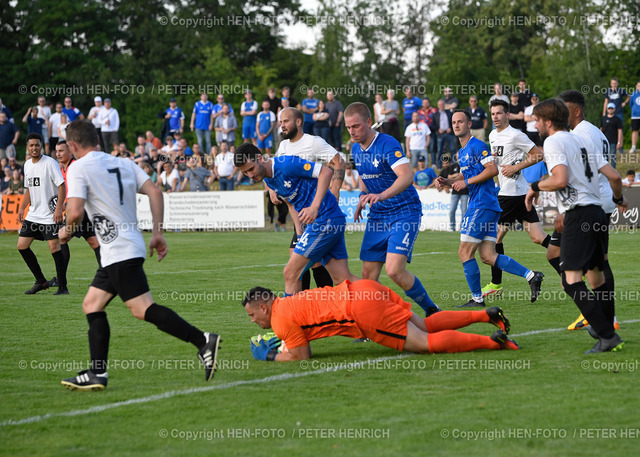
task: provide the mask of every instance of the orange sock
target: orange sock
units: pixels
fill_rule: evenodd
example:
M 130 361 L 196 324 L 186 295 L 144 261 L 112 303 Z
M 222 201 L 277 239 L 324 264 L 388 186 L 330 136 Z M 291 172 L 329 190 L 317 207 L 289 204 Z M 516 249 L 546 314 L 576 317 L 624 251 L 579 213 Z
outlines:
M 485 349 L 496 350 L 500 349 L 500 345 L 494 341 L 488 336 L 473 334 L 469 334 L 452 330 L 444 330 L 437 333 L 430 333 L 428 336 L 429 353 L 445 353 L 466 352 L 481 349 Z
M 486 311 L 483 310 L 479 311 L 440 311 L 424 319 L 428 333 L 435 333 L 444 330 L 453 330 L 467 326 L 473 323 L 482 322 L 491 322 Z

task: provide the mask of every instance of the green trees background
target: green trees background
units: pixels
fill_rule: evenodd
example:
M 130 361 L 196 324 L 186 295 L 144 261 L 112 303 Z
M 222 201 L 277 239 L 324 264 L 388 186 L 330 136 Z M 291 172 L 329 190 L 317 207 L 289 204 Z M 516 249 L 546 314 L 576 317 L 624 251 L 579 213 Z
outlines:
M 376 88 L 409 84 L 419 86 L 423 94 L 437 99 L 446 85 L 460 86 L 466 92 L 501 81 L 504 85 L 515 85 L 520 77 L 526 77 L 530 88 L 546 99 L 567 88 L 586 89 L 589 119 L 599 123 L 604 89 L 612 76 L 618 76 L 623 87 L 633 87 L 640 77 L 640 3 L 620 0 L 565 0 L 561 3 L 547 0 L 437 0 L 368 2 L 364 0 L 321 0 L 311 10 L 302 8 L 299 0 L 100 0 L 16 0 L 0 3 L 0 60 L 1 64 L 0 97 L 13 111 L 18 125 L 26 109 L 37 101 L 32 86 L 40 91 L 94 85 L 103 86 L 122 116 L 121 137 L 132 147 L 137 133 L 150 129 L 159 134 L 162 121 L 158 117 L 171 95 L 151 89 L 160 85 L 235 85 L 251 87 L 259 100 L 266 94 L 267 87 L 289 85 L 299 100 L 306 96 L 298 91 L 302 85 L 343 88 L 339 97 L 344 104 L 357 100 L 372 104 Z M 286 47 L 281 24 L 300 20 L 318 23 L 311 51 L 301 46 Z M 74 93 L 74 104 L 87 114 L 96 93 Z M 188 117 L 198 94 L 176 94 L 176 98 Z M 120 84 L 145 88 L 127 94 L 107 92 Z M 241 91 L 224 95 L 238 109 L 243 97 Z M 477 92 L 482 106 L 492 94 Z M 47 97 L 53 101 L 62 101 L 64 94 Z M 464 106 L 469 93 L 458 94 Z

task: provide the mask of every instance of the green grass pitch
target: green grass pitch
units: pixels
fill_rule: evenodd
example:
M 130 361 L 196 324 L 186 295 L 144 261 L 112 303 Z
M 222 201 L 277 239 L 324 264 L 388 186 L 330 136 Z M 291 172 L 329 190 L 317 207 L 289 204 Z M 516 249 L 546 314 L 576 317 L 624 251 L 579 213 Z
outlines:
M 3 266 L 0 296 L 0 455 L 17 456 L 181 456 L 202 455 L 231 456 L 412 455 L 451 456 L 455 455 L 568 456 L 636 455 L 640 444 L 637 395 L 639 359 L 637 341 L 640 336 L 637 233 L 612 233 L 609 255 L 616 279 L 618 317 L 622 323 L 620 334 L 627 342 L 623 351 L 588 357 L 582 353 L 594 344 L 586 331 L 568 332 L 566 328 L 578 315 L 577 308 L 560 290 L 560 280 L 546 261 L 544 249 L 531 243 L 525 233 L 510 233 L 505 240 L 506 253 L 525 265 L 544 271 L 543 294 L 535 304 L 529 303 L 529 289 L 524 279 L 504 274 L 505 297 L 491 302 L 503 307 L 512 324 L 512 337 L 522 346 L 522 351 L 486 351 L 445 355 L 404 355 L 372 343 L 357 344 L 339 337 L 312 342 L 314 358 L 303 363 L 268 363 L 253 360 L 248 339 L 262 330 L 251 323 L 239 303 L 244 292 L 256 284 L 282 291 L 282 269 L 287 259 L 290 233 L 248 232 L 224 233 L 166 233 L 170 252 L 165 260 L 148 259 L 145 266 L 155 301 L 171 307 L 197 327 L 222 334 L 221 367 L 212 382 L 206 383 L 194 348 L 133 317 L 117 297 L 108 308 L 111 331 L 109 386 L 104 392 L 69 392 L 59 382 L 88 365 L 87 324 L 80 305 L 96 268 L 94 255 L 83 239 L 72 240 L 68 296 L 53 296 L 51 289 L 30 297 L 22 294 L 34 281 L 15 248 L 16 234 L 0 234 L 0 258 Z M 458 234 L 426 232 L 419 235 L 409 270 L 418 275 L 436 303 L 449 310 L 470 297 L 457 252 Z M 358 256 L 362 233 L 347 234 L 351 271 L 361 272 Z M 44 242 L 32 244 L 47 277 L 53 276 L 53 261 Z M 465 330 L 490 335 L 495 327 L 476 323 Z M 481 266 L 483 285 L 490 280 L 489 267 Z M 383 273 L 380 281 L 401 293 Z

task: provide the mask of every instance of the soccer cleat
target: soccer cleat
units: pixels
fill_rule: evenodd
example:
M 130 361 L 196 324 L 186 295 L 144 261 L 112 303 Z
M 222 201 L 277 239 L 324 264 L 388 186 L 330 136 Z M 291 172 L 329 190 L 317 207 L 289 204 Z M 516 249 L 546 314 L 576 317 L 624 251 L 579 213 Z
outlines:
M 206 341 L 205 345 L 200 350 L 198 354 L 199 359 L 205 368 L 205 380 L 208 381 L 214 377 L 217 366 L 217 357 L 221 340 L 220 336 L 214 333 L 205 332 L 204 334 Z
M 482 289 L 482 294 L 483 298 L 490 295 L 494 294 L 497 296 L 501 296 L 503 292 L 503 289 L 501 284 L 495 284 L 491 282 L 484 287 Z
M 49 288 L 54 287 L 55 287 L 59 286 L 58 282 L 57 277 L 54 276 L 51 280 L 47 281 L 47 285 Z
M 442 309 L 436 305 L 432 307 L 428 307 L 426 311 L 426 316 L 424 317 L 428 317 L 438 312 L 442 311 Z
M 582 314 L 580 314 L 580 315 L 573 323 L 568 326 L 568 330 L 572 331 L 573 330 L 577 330 L 585 328 L 588 324 L 587 320 L 586 320 Z
M 478 302 L 472 299 L 465 303 L 466 304 L 456 306 L 456 308 L 460 308 L 479 307 L 485 307 L 484 301 Z
M 625 342 L 622 340 L 618 334 L 614 334 L 613 338 L 600 338 L 590 350 L 585 352 L 585 354 L 607 352 L 616 352 L 622 350 L 623 346 Z
M 370 339 L 366 337 L 361 337 L 363 338 L 359 338 L 352 340 L 352 343 L 365 343 L 370 341 Z
M 495 342 L 500 345 L 500 349 L 504 349 L 519 350 L 520 348 L 518 344 L 513 340 L 507 337 L 507 335 L 501 330 L 496 330 L 490 338 Z
M 108 374 L 106 373 L 98 375 L 93 373 L 91 370 L 85 370 L 78 373 L 78 376 L 62 380 L 61 384 L 71 391 L 101 391 L 106 388 L 108 379 Z
M 69 291 L 67 287 L 65 286 L 59 286 L 58 289 L 53 295 L 68 295 L 69 293 Z
M 490 319 L 490 322 L 501 330 L 506 334 L 509 334 L 510 330 L 510 325 L 509 321 L 504 314 L 502 309 L 499 307 L 489 307 L 486 311 Z
M 531 301 L 532 303 L 536 301 L 539 295 L 542 281 L 543 281 L 544 275 L 542 272 L 534 272 L 534 276 L 529 282 L 531 290 Z
M 41 284 L 37 282 L 28 290 L 24 293 L 28 295 L 35 294 L 43 290 L 45 290 L 49 288 L 48 281 L 45 281 L 45 282 Z

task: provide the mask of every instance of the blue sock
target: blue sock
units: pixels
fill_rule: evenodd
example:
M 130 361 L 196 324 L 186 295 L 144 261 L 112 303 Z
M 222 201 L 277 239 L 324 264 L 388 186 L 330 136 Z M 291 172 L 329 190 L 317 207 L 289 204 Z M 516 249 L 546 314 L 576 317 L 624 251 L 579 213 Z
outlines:
M 292 295 L 294 294 L 289 294 L 285 292 L 283 293 L 283 297 L 293 296 Z
M 505 271 L 514 275 L 520 276 L 526 279 L 531 271 L 517 262 L 511 258 L 505 255 L 499 254 L 496 259 L 495 266 L 501 270 Z
M 431 300 L 428 294 L 418 278 L 416 277 L 413 285 L 410 290 L 405 290 L 405 294 L 412 299 L 426 312 L 428 308 L 436 307 L 435 303 Z
M 482 299 L 481 281 L 481 277 L 479 268 L 475 257 L 463 263 L 463 267 L 466 279 L 471 290 L 474 299 Z

